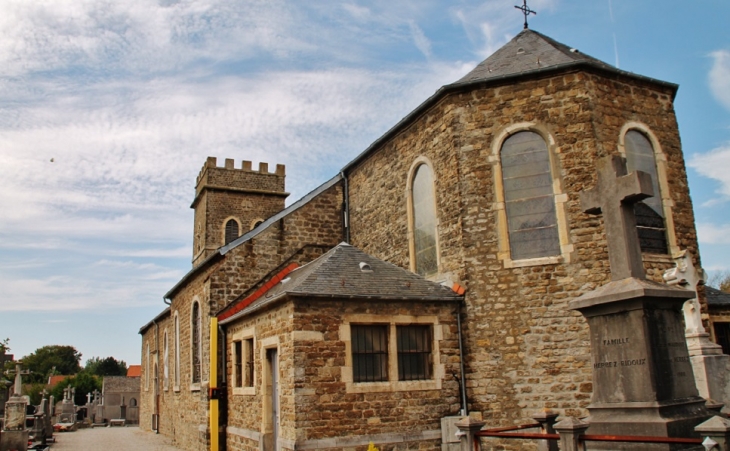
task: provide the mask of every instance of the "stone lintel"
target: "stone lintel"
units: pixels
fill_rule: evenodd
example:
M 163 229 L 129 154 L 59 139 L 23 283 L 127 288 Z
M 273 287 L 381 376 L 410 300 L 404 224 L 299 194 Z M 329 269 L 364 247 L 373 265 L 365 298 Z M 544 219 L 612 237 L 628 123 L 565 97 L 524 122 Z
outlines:
M 673 300 L 682 302 L 695 297 L 695 292 L 689 290 L 669 286 L 645 279 L 631 278 L 627 278 L 613 281 L 593 291 L 585 294 L 569 302 L 569 309 L 582 311 L 595 307 L 620 301 Z M 636 302 L 636 309 L 641 308 L 644 303 Z

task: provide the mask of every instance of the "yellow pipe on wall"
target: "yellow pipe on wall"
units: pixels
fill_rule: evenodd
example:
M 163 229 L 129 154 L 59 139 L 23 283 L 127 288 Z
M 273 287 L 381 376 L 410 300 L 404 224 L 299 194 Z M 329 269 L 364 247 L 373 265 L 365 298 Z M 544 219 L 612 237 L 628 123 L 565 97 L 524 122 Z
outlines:
M 211 437 L 210 440 L 210 451 L 219 451 L 219 428 L 218 424 L 219 420 L 219 400 L 214 398 L 213 393 L 213 389 L 217 388 L 217 356 L 218 334 L 218 322 L 217 317 L 212 317 L 210 323 L 210 340 L 209 393 L 209 428 Z

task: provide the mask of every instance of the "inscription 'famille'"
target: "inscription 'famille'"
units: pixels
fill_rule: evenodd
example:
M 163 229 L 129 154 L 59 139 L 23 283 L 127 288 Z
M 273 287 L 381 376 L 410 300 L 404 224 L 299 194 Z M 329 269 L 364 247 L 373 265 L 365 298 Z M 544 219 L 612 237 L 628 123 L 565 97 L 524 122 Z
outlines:
M 608 339 L 602 339 L 603 345 L 616 345 L 625 344 L 629 343 L 629 339 L 627 336 L 626 338 Z

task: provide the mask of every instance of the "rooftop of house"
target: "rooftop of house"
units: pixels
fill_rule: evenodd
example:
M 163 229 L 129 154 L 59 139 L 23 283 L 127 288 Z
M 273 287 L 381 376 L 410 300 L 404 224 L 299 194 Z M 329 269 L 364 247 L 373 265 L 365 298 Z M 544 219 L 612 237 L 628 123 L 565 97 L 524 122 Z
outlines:
M 286 296 L 317 298 L 368 300 L 438 301 L 455 302 L 462 301 L 464 297 L 450 288 L 367 254 L 359 249 L 346 243 L 341 243 L 317 259 L 301 267 L 288 272 L 281 280 L 268 290 L 256 296 L 251 296 L 233 303 L 218 316 L 224 318 L 221 323 L 228 322 L 259 309 Z
M 730 307 L 730 294 L 719 290 L 709 286 L 705 286 L 705 292 L 708 306 L 713 307 Z
M 127 377 L 140 377 L 141 375 L 141 365 L 129 365 L 127 371 Z

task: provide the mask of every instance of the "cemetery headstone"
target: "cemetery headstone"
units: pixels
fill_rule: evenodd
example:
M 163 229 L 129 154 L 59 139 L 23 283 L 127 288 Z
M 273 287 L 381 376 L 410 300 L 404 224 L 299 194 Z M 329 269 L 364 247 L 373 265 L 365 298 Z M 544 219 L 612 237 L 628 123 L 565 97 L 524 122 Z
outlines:
M 20 396 L 22 385 L 22 375 L 30 372 L 22 371 L 19 363 L 15 371 L 15 378 L 14 393 L 5 404 L 3 430 L 0 434 L 0 451 L 9 451 L 13 450 L 26 451 L 28 444 L 29 433 L 26 429 L 26 413 L 28 404 L 26 397 Z
M 588 434 L 681 437 L 697 436 L 693 428 L 710 416 L 704 406 L 705 400 L 698 396 L 685 340 L 682 307 L 685 301 L 694 297 L 695 293 L 646 280 L 632 205 L 652 194 L 651 184 L 646 174 L 639 172 L 627 174 L 625 160 L 617 155 L 599 160 L 597 187 L 581 195 L 582 206 L 588 214 L 603 214 L 611 269 L 611 282 L 572 301 L 569 308 L 582 312 L 590 328 L 593 375 L 593 398 L 588 408 L 590 413 Z M 669 445 L 622 444 L 620 449 L 664 450 L 672 449 Z M 590 449 L 617 449 L 616 445 L 597 442 Z

